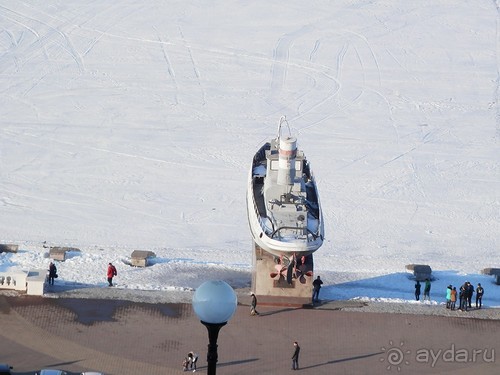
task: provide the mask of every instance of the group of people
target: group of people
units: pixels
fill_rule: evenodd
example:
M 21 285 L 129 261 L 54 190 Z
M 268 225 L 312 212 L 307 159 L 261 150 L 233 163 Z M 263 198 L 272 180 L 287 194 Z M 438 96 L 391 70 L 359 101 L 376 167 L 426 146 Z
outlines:
M 197 372 L 197 364 L 198 356 L 199 355 L 192 351 L 187 354 L 187 355 L 183 360 L 182 365 L 183 371 L 188 371 Z M 299 370 L 299 359 L 300 347 L 297 341 L 293 341 L 293 353 L 291 358 L 292 360 L 292 370 Z
M 54 262 L 50 262 L 48 272 L 48 281 L 49 285 L 54 285 L 54 280 L 59 277 L 58 276 L 57 272 L 57 268 Z M 108 284 L 109 286 L 113 286 L 113 278 L 118 275 L 117 274 L 117 270 L 115 266 L 110 262 L 108 265 L 107 272 L 107 278 Z
M 183 368 L 183 371 L 187 371 L 190 370 L 195 373 L 197 369 L 197 365 L 198 355 L 192 351 L 187 354 L 187 355 L 183 360 L 182 364 Z
M 425 301 L 426 299 L 430 301 L 430 297 L 431 283 L 429 279 L 428 278 L 425 280 L 424 291 L 424 295 L 423 300 Z M 420 299 L 421 289 L 421 285 L 419 280 L 417 280 L 415 286 L 415 297 L 418 302 Z
M 484 289 L 479 282 L 476 288 L 467 280 L 463 285 L 462 284 L 457 292 L 456 286 L 448 285 L 446 292 L 446 308 L 453 310 L 455 310 L 456 306 L 457 298 L 459 302 L 458 310 L 464 311 L 468 311 L 468 309 L 472 308 L 472 299 L 475 292 L 476 294 L 475 305 L 476 309 L 482 309 L 482 298 L 484 293 Z
M 451 285 L 447 285 L 446 296 L 446 308 L 452 310 L 456 309 L 457 300 L 459 302 L 457 310 L 466 311 L 472 307 L 472 300 L 474 293 L 476 294 L 475 307 L 478 309 L 482 308 L 482 300 L 484 292 L 484 289 L 479 282 L 476 288 L 468 281 L 459 287 L 459 290 Z M 427 298 L 430 302 L 430 297 L 431 283 L 429 279 L 426 279 L 424 289 L 424 302 Z M 420 300 L 421 288 L 420 281 L 417 280 L 415 284 L 415 297 L 418 302 Z
M 191 371 L 196 372 L 196 364 L 198 361 L 198 355 L 194 352 L 189 352 L 187 356 L 182 360 L 182 371 Z M 298 342 L 294 340 L 293 344 L 292 365 L 292 370 L 299 370 L 299 359 L 300 347 Z

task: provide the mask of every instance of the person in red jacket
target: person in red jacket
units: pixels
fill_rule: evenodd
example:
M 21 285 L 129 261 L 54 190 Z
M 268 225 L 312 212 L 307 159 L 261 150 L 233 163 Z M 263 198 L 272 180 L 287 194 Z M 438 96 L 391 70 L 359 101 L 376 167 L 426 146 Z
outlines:
M 113 281 L 113 277 L 117 275 L 117 271 L 114 265 L 110 262 L 108 266 L 107 275 L 107 280 L 109 284 L 109 286 L 113 286 L 112 279 Z

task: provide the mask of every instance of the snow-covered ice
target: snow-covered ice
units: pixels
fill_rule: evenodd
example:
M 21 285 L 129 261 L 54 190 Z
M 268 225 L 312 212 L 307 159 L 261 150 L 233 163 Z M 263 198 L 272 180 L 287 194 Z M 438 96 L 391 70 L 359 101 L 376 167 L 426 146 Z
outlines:
M 146 2 L 8 1 L 0 3 L 0 243 L 20 244 L 18 254 L 0 253 L 0 271 L 48 267 L 47 246 L 69 246 L 81 249 L 58 264 L 60 288 L 104 287 L 108 261 L 118 266 L 118 289 L 157 291 L 190 291 L 207 279 L 224 279 L 237 288 L 249 287 L 251 275 L 251 239 L 246 216 L 245 195 L 247 172 L 257 146 L 274 135 L 280 115 L 285 115 L 314 169 L 325 217 L 326 241 L 315 255 L 315 270 L 325 281 L 322 298 L 413 302 L 413 284 L 404 268 L 409 263 L 430 264 L 436 277 L 432 291 L 435 303 L 443 303 L 446 284 L 460 285 L 466 280 L 485 286 L 485 305 L 500 306 L 500 289 L 490 276 L 480 275 L 481 268 L 500 267 L 499 243 L 500 219 L 499 1 L 443 1 L 432 5 L 408 2 L 346 1 L 308 3 L 294 0 L 282 4 L 258 0 L 250 2 L 167 2 L 156 0 Z M 155 264 L 144 269 L 127 266 L 134 249 L 155 251 Z

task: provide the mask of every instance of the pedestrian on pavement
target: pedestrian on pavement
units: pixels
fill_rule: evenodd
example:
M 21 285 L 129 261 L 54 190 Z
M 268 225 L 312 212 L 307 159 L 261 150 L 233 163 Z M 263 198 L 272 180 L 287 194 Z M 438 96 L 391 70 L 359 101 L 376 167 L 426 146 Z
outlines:
M 259 314 L 256 309 L 257 303 L 257 299 L 254 293 L 252 293 L 251 296 L 251 310 L 250 314 L 253 316 L 254 315 L 259 315 Z
M 188 357 L 189 367 L 192 371 L 192 372 L 196 372 L 197 368 L 197 364 L 198 356 L 199 355 L 192 351 L 188 353 Z
M 424 293 L 424 300 L 425 302 L 426 298 L 430 301 L 430 295 L 431 283 L 429 279 L 428 278 L 425 280 Z
M 299 368 L 299 360 L 300 346 L 299 346 L 297 341 L 296 340 L 293 344 L 294 346 L 294 350 L 292 358 L 292 370 L 298 370 Z
M 450 285 L 448 285 L 446 292 L 446 308 L 449 309 L 450 309 L 451 305 L 451 296 L 452 286 Z
M 451 310 L 455 310 L 456 303 L 457 299 L 457 292 L 456 287 L 453 287 L 452 292 L 451 290 L 450 304 L 450 308 Z
M 468 307 L 467 300 L 467 282 L 460 287 L 459 294 L 460 306 L 459 310 L 463 311 L 467 311 L 468 310 L 467 305 Z
M 109 286 L 113 286 L 113 283 L 112 283 L 114 275 L 115 276 L 117 276 L 117 271 L 114 265 L 110 262 L 108 265 L 107 274 L 107 279 Z
M 415 286 L 415 295 L 416 301 L 419 301 L 420 299 L 421 290 L 421 286 L 420 281 L 417 280 Z
M 313 291 L 312 302 L 319 302 L 319 293 L 323 282 L 320 277 L 321 276 L 317 276 L 317 277 L 313 282 Z
M 57 274 L 57 269 L 54 263 L 52 262 L 50 262 L 49 269 L 49 285 L 54 285 L 54 279 L 58 277 Z
M 480 283 L 478 283 L 478 285 L 476 289 L 476 308 L 479 308 L 479 310 L 482 306 L 482 299 L 484 292 L 484 290 Z
M 183 371 L 187 371 L 188 369 L 189 361 L 187 357 L 184 357 L 182 364 L 183 368 Z
M 467 299 L 468 307 L 471 308 L 472 308 L 472 306 L 471 301 L 472 303 L 472 298 L 474 291 L 474 286 L 469 282 L 467 282 Z

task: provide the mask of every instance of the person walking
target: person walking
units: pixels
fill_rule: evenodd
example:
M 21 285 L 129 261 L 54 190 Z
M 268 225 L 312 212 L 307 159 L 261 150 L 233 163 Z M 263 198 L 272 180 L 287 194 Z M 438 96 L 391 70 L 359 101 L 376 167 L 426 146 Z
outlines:
M 424 300 L 425 302 L 426 298 L 430 301 L 430 297 L 431 283 L 429 279 L 427 278 L 425 282 L 424 293 Z
M 107 274 L 107 279 L 109 286 L 113 286 L 113 283 L 112 283 L 114 275 L 115 276 L 117 276 L 117 271 L 114 265 L 110 262 L 108 265 Z
M 450 298 L 450 308 L 451 310 L 455 310 L 456 303 L 457 299 L 457 292 L 456 287 L 453 287 L 451 291 Z
M 319 302 L 319 293 L 323 282 L 320 277 L 321 276 L 317 276 L 317 277 L 313 282 L 313 291 L 312 302 Z
M 292 370 L 298 370 L 299 368 L 299 360 L 300 346 L 299 346 L 297 341 L 296 341 L 293 343 L 294 347 L 294 351 L 292 357 Z
M 54 263 L 52 262 L 50 262 L 49 269 L 49 274 L 48 279 L 49 281 L 49 285 L 54 285 L 54 279 L 57 278 L 57 269 Z
M 255 315 L 259 315 L 259 314 L 256 309 L 257 303 L 257 299 L 254 293 L 252 293 L 251 296 L 251 310 L 250 314 L 253 316 Z
M 420 281 L 417 280 L 416 284 L 415 285 L 415 295 L 416 301 L 419 301 L 420 299 L 421 290 L 421 286 Z
M 479 308 L 479 310 L 482 306 L 482 299 L 484 292 L 484 290 L 480 283 L 478 283 L 478 285 L 476 289 L 476 308 Z
M 189 367 L 192 371 L 192 372 L 196 372 L 197 368 L 197 366 L 198 354 L 197 354 L 192 351 L 188 353 L 188 357 Z

